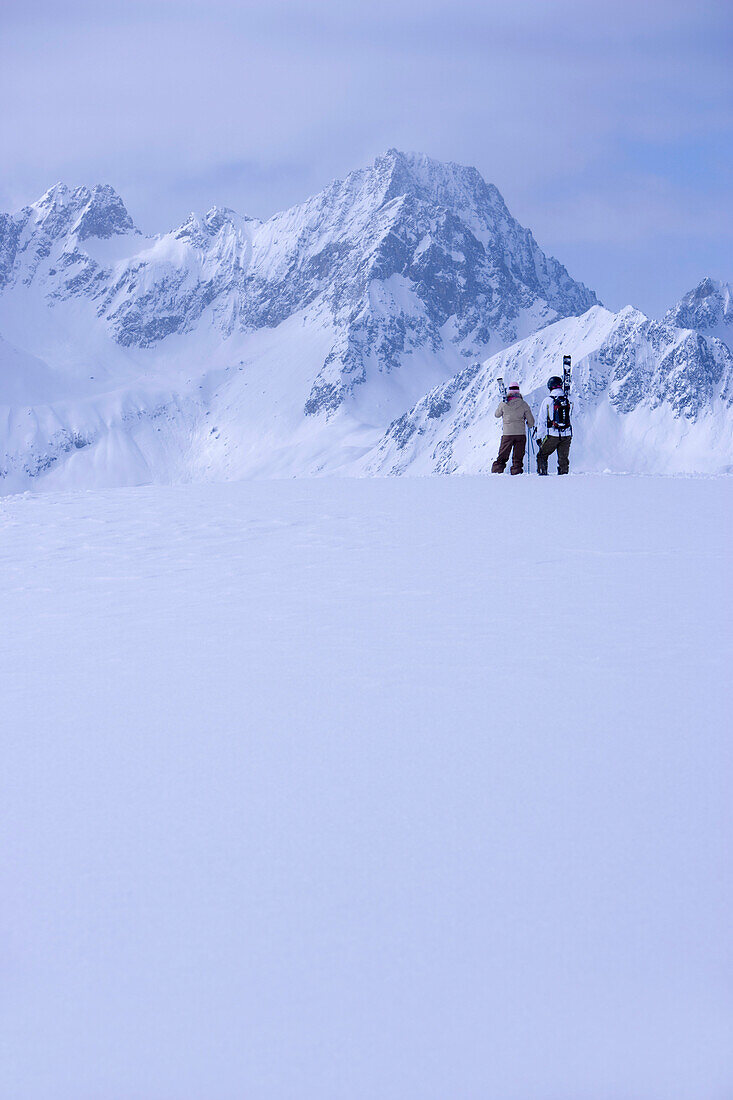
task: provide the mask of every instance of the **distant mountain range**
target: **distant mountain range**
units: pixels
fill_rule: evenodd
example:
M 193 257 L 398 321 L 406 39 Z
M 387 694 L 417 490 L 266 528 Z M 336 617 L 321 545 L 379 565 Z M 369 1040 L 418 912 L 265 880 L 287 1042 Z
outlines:
M 107 485 L 253 476 L 482 472 L 489 468 L 499 437 L 494 412 L 497 373 L 519 382 L 535 405 L 565 351 L 574 355 L 575 468 L 715 472 L 732 466 L 733 365 L 730 348 L 733 318 L 729 285 L 707 279 L 656 322 L 629 308 L 613 315 L 557 261 L 544 255 L 531 234 L 512 218 L 500 194 L 474 170 L 392 150 L 305 202 L 262 223 L 217 207 L 159 238 L 137 231 L 120 197 L 107 185 L 71 190 L 60 183 L 20 213 L 0 215 L 0 480 L 6 492 L 31 487 Z

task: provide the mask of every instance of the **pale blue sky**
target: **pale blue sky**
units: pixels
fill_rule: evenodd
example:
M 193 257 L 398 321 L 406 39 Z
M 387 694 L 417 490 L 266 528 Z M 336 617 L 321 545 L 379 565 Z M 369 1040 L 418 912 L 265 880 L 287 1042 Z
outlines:
M 0 12 L 0 150 L 0 209 L 17 209 L 61 178 L 71 184 L 109 181 L 120 191 L 136 221 L 151 232 L 171 228 L 193 210 L 224 204 L 259 218 L 300 200 L 391 146 L 474 165 L 501 190 L 512 213 L 533 230 L 539 242 L 614 308 L 630 302 L 657 314 L 705 275 L 733 279 L 733 5 L 723 0 L 605 3 L 535 0 L 496 3 L 456 0 L 312 0 L 306 2 L 207 0 L 91 3 L 87 0 L 5 0 Z

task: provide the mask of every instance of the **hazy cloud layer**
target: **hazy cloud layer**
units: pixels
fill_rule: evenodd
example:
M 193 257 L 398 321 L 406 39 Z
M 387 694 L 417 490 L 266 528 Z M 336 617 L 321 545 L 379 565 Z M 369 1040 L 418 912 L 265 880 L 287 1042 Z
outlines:
M 0 18 L 1 148 L 0 209 L 18 208 L 60 177 L 71 183 L 109 180 L 121 191 L 136 219 L 151 231 L 180 223 L 190 209 L 224 203 L 261 218 L 303 198 L 391 145 L 475 165 L 501 189 L 512 212 L 533 229 L 539 240 L 614 307 L 630 301 L 658 312 L 706 273 L 731 278 L 733 146 L 733 7 L 720 0 L 601 4 L 538 0 L 511 3 L 385 2 L 236 3 L 226 2 L 30 2 L 5 1 Z

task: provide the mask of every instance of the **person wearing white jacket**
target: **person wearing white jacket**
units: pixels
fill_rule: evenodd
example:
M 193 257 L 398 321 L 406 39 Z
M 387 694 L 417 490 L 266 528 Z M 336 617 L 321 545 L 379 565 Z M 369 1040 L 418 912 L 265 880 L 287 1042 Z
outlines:
M 570 420 L 571 404 L 563 389 L 563 383 L 561 377 L 553 376 L 548 382 L 549 395 L 543 401 L 537 420 L 537 474 L 548 475 L 548 458 L 556 450 L 558 457 L 558 474 L 567 474 L 569 470 L 569 454 L 572 437 L 572 428 Z

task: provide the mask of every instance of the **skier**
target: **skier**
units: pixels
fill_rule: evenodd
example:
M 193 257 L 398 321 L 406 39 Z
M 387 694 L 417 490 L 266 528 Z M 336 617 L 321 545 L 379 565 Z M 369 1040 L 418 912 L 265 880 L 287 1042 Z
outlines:
M 503 473 L 510 455 L 513 451 L 510 473 L 513 475 L 522 474 L 526 443 L 525 422 L 531 430 L 534 426 L 533 415 L 529 407 L 522 397 L 518 384 L 509 386 L 506 398 L 500 403 L 495 412 L 495 416 L 503 418 L 500 446 L 497 458 L 492 467 L 492 473 Z
M 558 457 L 558 474 L 567 474 L 569 470 L 569 454 L 572 437 L 572 429 L 570 419 L 571 405 L 562 380 L 559 376 L 552 376 L 548 382 L 549 395 L 544 400 L 538 416 L 537 429 L 538 434 L 537 473 L 541 475 L 548 475 L 548 458 L 556 450 Z

